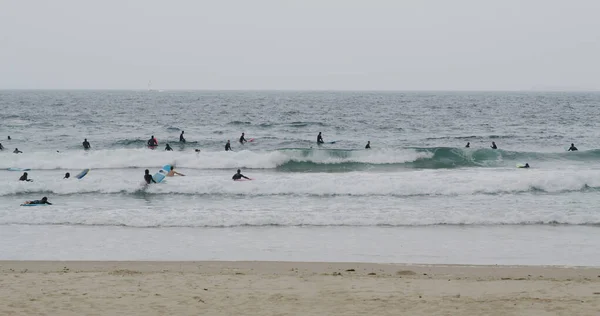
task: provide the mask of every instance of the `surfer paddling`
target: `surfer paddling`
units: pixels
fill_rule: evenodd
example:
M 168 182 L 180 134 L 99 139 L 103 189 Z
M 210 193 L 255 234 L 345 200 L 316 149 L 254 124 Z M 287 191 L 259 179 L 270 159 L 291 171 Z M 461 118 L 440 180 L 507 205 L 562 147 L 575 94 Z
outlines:
M 235 181 L 239 180 L 243 178 L 250 180 L 253 180 L 241 174 L 241 170 L 239 169 L 238 169 L 236 174 L 233 175 L 232 179 Z

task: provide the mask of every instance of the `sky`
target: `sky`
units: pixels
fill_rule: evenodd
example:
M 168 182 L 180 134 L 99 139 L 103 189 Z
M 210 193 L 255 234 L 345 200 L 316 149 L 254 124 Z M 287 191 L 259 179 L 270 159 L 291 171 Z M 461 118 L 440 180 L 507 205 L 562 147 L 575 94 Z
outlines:
M 600 90 L 600 0 L 508 0 L 496 1 L 474 0 L 234 0 L 212 1 L 105 0 L 101 1 L 64 0 L 0 0 L 0 89 L 147 89 L 150 80 L 153 89 L 246 90 L 542 90 Z

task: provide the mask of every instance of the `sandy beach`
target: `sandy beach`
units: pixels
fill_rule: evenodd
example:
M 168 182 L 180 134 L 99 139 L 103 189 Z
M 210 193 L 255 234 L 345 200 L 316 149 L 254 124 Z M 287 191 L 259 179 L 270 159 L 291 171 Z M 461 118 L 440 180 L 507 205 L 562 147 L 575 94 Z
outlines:
M 423 265 L 343 263 L 272 262 L 110 262 L 0 261 L 0 315 L 7 315 L 600 315 L 600 268 L 568 267 Z

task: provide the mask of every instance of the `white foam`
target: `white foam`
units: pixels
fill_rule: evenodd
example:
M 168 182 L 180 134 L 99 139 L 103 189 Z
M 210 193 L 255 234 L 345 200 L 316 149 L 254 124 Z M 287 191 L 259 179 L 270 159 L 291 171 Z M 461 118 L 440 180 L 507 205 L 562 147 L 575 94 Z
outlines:
M 37 169 L 107 169 L 159 167 L 165 164 L 175 164 L 180 168 L 208 169 L 249 168 L 272 169 L 290 161 L 298 161 L 320 163 L 335 163 L 354 162 L 378 164 L 401 163 L 413 161 L 419 158 L 432 157 L 431 153 L 418 153 L 413 150 L 378 150 L 349 152 L 346 158 L 334 157 L 326 150 L 314 150 L 305 156 L 302 150 L 269 151 L 201 152 L 167 152 L 159 150 L 137 149 L 116 149 L 114 150 L 107 150 L 56 152 L 30 152 L 22 154 L 10 154 L 0 155 L 0 169 L 5 169 L 13 167 Z

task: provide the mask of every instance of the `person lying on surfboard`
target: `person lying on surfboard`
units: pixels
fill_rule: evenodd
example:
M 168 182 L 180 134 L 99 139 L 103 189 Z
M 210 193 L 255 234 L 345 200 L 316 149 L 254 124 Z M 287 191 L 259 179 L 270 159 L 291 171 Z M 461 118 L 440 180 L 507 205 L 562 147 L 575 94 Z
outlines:
M 18 150 L 18 148 L 14 148 L 16 149 L 12 152 L 16 154 L 23 153 L 22 151 Z
M 45 204 L 52 205 L 52 203 L 48 202 L 48 198 L 46 197 L 44 197 L 40 200 L 27 201 L 23 204 L 27 205 L 40 204 Z
M 530 166 L 527 162 L 525 165 L 521 166 L 518 167 L 520 168 L 530 168 Z
M 173 170 L 175 169 L 174 165 L 171 165 L 171 168 L 168 174 L 167 173 L 167 177 L 172 177 L 176 175 L 182 176 L 186 176 L 183 174 L 179 173 Z
M 251 180 L 251 179 L 241 174 L 241 170 L 239 169 L 238 169 L 236 174 L 234 174 L 232 178 L 235 182 L 235 180 L 239 180 L 243 178 L 250 180 Z
M 248 141 L 245 139 L 245 135 L 246 134 L 242 133 L 240 138 L 239 141 L 242 145 L 246 142 Z

